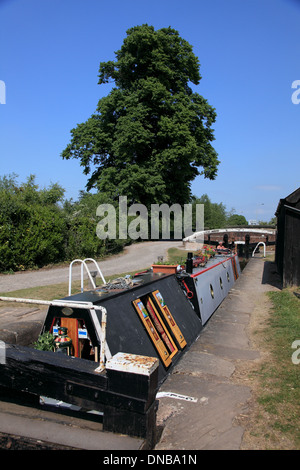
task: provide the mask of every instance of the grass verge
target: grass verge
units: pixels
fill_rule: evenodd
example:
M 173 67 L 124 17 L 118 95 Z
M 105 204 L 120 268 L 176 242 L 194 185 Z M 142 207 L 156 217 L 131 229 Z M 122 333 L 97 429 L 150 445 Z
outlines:
M 256 424 L 251 433 L 264 439 L 263 449 L 300 449 L 300 355 L 300 344 L 295 348 L 295 341 L 300 340 L 300 300 L 294 294 L 293 289 L 286 289 L 267 293 L 272 305 L 268 319 L 262 332 L 261 338 L 263 342 L 262 347 L 267 353 L 259 368 L 254 373 L 259 380 L 259 386 L 256 397 L 260 410 L 256 418 Z
M 180 263 L 178 264 L 183 264 L 185 265 L 187 257 L 187 250 L 182 249 L 174 247 L 169 249 L 168 248 L 168 253 L 167 258 L 169 262 L 173 262 L 175 264 Z

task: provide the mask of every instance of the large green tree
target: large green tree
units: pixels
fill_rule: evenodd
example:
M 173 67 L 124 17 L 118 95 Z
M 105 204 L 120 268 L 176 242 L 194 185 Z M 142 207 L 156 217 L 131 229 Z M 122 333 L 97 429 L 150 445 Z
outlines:
M 216 117 L 216 112 L 202 96 L 192 90 L 190 83 L 198 85 L 200 81 L 199 62 L 190 44 L 179 36 L 178 32 L 170 27 L 157 30 L 147 24 L 129 29 L 120 50 L 115 53 L 116 61 L 100 62 L 99 75 L 99 85 L 111 82 L 115 85 L 107 96 L 100 99 L 95 113 L 85 122 L 71 130 L 71 142 L 62 153 L 64 159 L 78 158 L 85 174 L 89 175 L 87 189 L 95 188 L 115 199 L 122 195 L 128 197 L 128 202 L 142 203 L 149 207 L 150 203 L 188 203 L 191 199 L 191 182 L 200 174 L 209 179 L 215 179 L 219 162 L 212 144 L 214 138 L 212 126 Z

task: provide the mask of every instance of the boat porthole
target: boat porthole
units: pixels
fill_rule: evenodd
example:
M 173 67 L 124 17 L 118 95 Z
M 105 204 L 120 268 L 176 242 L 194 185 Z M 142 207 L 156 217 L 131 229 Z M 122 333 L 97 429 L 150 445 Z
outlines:
M 69 307 L 65 307 L 63 308 L 62 308 L 61 312 L 64 314 L 62 315 L 69 316 L 73 314 L 73 309 Z
M 219 278 L 220 282 L 220 287 L 223 291 L 223 285 L 221 277 Z
M 229 283 L 230 281 L 230 279 L 228 271 L 227 273 L 227 279 Z
M 210 283 L 210 289 L 211 297 L 214 298 L 214 293 L 212 285 Z

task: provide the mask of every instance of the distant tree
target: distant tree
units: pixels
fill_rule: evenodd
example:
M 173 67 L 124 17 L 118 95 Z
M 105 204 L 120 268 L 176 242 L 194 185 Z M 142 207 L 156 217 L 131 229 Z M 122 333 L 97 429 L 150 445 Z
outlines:
M 228 216 L 226 221 L 226 225 L 234 227 L 235 226 L 244 225 L 248 225 L 248 221 L 246 219 L 243 215 L 240 215 L 233 213 Z
M 226 224 L 226 206 L 222 203 L 213 203 L 207 194 L 205 194 L 200 197 L 193 197 L 193 204 L 204 204 L 204 225 L 205 229 L 209 229 L 220 228 L 224 227 Z M 192 213 L 195 213 L 194 209 Z
M 270 225 L 276 225 L 277 223 L 277 217 L 274 217 L 270 219 L 269 224 Z
M 101 62 L 99 70 L 99 85 L 114 82 L 115 86 L 108 95 L 100 100 L 95 113 L 85 122 L 71 130 L 72 140 L 62 153 L 64 159 L 78 158 L 85 174 L 90 175 L 87 186 L 88 190 L 94 187 L 116 200 L 120 195 L 127 196 L 130 203 L 137 202 L 148 206 L 152 203 L 188 203 L 191 199 L 191 182 L 200 174 L 209 179 L 215 179 L 217 172 L 218 162 L 217 154 L 211 144 L 214 139 L 213 131 L 211 127 L 216 118 L 216 112 L 203 97 L 191 89 L 190 82 L 196 85 L 200 83 L 199 62 L 188 42 L 180 37 L 178 32 L 171 28 L 163 28 L 157 31 L 151 26 L 145 24 L 128 30 L 121 49 L 117 51 L 115 61 Z
M 264 226 L 271 225 L 276 225 L 277 223 L 277 219 L 278 218 L 274 217 L 272 218 L 268 221 L 259 220 L 257 224 L 258 225 Z

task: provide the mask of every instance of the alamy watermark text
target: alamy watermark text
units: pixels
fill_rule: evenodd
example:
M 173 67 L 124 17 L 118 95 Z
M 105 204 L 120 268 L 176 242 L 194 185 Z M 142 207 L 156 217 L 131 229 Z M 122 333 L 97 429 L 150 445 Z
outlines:
M 296 89 L 292 94 L 291 99 L 293 104 L 299 104 L 300 102 L 300 80 L 294 80 L 292 83 L 291 87 L 294 89 Z
M 0 80 L 0 104 L 6 104 L 6 86 L 4 81 L 2 80 Z
M 4 341 L 0 341 L 0 364 L 6 364 L 6 348 L 5 343 Z
M 292 355 L 292 363 L 296 365 L 300 364 L 300 340 L 295 340 L 292 344 L 292 349 L 295 349 L 294 353 Z
M 111 204 L 102 204 L 97 207 L 96 215 L 102 219 L 97 223 L 96 231 L 97 235 L 100 239 L 104 239 L 108 238 L 113 239 L 125 239 L 129 238 L 135 240 L 139 238 L 145 240 L 150 239 L 170 239 L 170 233 L 173 232 L 174 238 L 182 238 L 182 232 L 186 237 L 193 234 L 193 225 L 197 233 L 204 230 L 204 204 L 184 204 L 182 209 L 181 205 L 177 204 L 170 206 L 166 204 L 151 204 L 150 215 L 145 205 L 141 204 L 132 204 L 128 209 L 126 196 L 119 197 L 119 205 L 118 210 Z

